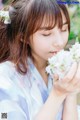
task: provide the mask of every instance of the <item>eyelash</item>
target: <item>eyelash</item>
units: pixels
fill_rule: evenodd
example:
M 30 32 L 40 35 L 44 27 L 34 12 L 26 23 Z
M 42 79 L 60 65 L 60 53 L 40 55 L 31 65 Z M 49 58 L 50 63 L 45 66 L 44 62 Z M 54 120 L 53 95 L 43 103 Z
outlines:
M 66 32 L 68 29 L 68 27 L 66 27 L 66 28 L 61 30 L 62 32 Z
M 46 37 L 51 35 L 51 33 L 47 34 L 41 34 Z M 66 32 L 67 31 L 67 27 L 65 30 L 61 30 L 62 32 Z
M 65 30 L 61 30 L 62 32 L 66 32 L 67 30 L 66 28 Z
M 51 33 L 49 34 L 42 34 L 43 36 L 47 36 L 51 35 Z

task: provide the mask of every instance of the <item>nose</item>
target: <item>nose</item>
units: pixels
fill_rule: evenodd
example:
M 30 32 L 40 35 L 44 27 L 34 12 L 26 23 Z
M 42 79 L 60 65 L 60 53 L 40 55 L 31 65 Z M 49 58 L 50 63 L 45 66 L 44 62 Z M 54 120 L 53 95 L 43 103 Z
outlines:
M 58 48 L 62 49 L 64 46 L 64 42 L 63 37 L 60 31 L 57 31 L 54 37 L 55 40 L 53 40 L 53 45 Z

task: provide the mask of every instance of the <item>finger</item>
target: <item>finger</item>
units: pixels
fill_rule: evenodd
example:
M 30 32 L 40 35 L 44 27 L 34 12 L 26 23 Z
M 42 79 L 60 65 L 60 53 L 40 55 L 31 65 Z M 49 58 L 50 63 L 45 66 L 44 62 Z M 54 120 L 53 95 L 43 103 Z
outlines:
M 75 81 L 80 81 L 80 64 L 79 62 L 78 68 L 76 74 L 74 78 Z
M 75 87 L 80 89 L 80 81 L 74 85 Z
M 59 75 L 55 74 L 53 76 L 53 80 L 55 81 L 59 80 Z
M 63 87 L 59 82 L 60 81 L 56 81 L 54 84 L 54 87 L 59 93 L 64 94 L 65 93 L 66 95 L 67 92 L 65 88 L 64 89 L 64 85 Z
M 76 73 L 77 69 L 77 63 L 75 62 L 72 66 L 67 74 L 63 79 L 62 81 L 65 82 L 70 82 L 74 77 Z
M 70 87 L 68 87 L 69 90 L 72 89 L 72 91 L 78 93 L 79 90 L 80 92 L 80 82 L 78 83 L 77 83 L 74 85 L 71 84 Z
M 71 81 L 73 85 L 80 84 L 80 62 L 78 65 L 78 68 L 73 80 Z

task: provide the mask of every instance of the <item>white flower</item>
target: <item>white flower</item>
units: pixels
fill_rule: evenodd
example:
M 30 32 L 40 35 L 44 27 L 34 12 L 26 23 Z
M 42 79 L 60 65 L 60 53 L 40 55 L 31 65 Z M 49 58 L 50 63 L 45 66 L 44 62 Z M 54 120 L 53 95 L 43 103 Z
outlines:
M 80 45 L 77 41 L 75 44 L 75 45 L 72 46 L 72 48 L 70 48 L 70 54 L 72 57 L 73 61 L 79 62 L 80 60 Z
M 9 11 L 0 10 L 0 18 L 4 18 L 4 24 L 6 24 L 11 23 L 9 15 Z
M 61 51 L 57 54 L 51 58 L 50 57 L 48 61 L 49 63 L 49 64 L 46 68 L 47 73 L 51 74 L 49 75 L 57 74 L 62 78 L 66 73 L 69 69 L 72 63 L 70 62 L 72 61 L 70 55 L 71 54 L 67 51 L 61 50 L 63 51 Z
M 75 62 L 79 62 L 80 60 L 80 45 L 77 41 L 77 43 L 74 44 L 76 45 L 71 46 L 73 47 L 68 50 L 70 51 L 66 51 L 62 50 L 52 57 L 48 59 L 48 63 L 50 64 L 46 67 L 46 72 L 52 76 L 55 74 L 58 74 L 60 79 L 64 77 L 67 72 L 68 72 L 70 68 L 74 61 Z

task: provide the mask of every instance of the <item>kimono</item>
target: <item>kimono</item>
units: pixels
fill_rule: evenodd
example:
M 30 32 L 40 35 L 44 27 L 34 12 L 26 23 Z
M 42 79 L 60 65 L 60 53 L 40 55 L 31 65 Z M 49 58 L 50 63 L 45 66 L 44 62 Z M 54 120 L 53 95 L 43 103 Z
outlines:
M 28 58 L 28 70 L 26 74 L 24 75 L 19 74 L 15 68 L 15 65 L 9 61 L 4 62 L 0 64 L 0 120 L 4 118 L 6 119 L 4 120 L 35 120 L 35 116 L 36 116 L 40 109 L 46 101 L 53 86 L 53 81 L 51 77 L 49 75 L 48 80 L 48 85 L 47 87 L 43 79 L 30 58 Z M 58 112 L 56 116 L 56 120 L 61 120 L 63 108 L 63 103 L 62 103 L 61 107 Z

